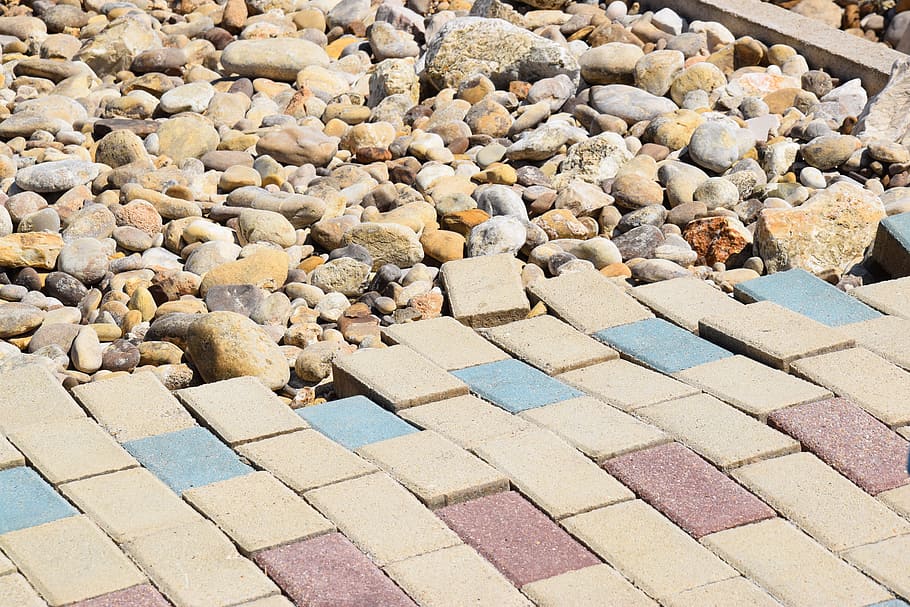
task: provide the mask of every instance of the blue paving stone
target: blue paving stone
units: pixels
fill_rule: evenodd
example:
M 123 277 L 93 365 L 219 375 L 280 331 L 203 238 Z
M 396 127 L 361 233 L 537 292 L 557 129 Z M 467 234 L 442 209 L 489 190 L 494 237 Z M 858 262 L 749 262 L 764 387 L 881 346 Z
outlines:
M 419 430 L 362 395 L 347 398 L 300 409 L 296 412 L 314 428 L 332 440 L 351 450 L 355 450 L 362 446 L 416 432 Z
M 202 486 L 254 472 L 252 468 L 242 463 L 236 454 L 207 430 L 201 427 L 193 427 L 182 430 L 127 442 L 124 446 L 128 452 L 178 494 L 188 489 Z
M 893 599 L 867 606 L 870 607 L 910 607 L 910 605 L 904 601 L 899 599 Z
M 35 526 L 78 514 L 78 512 L 32 469 L 23 466 L 0 471 L 0 534 Z
M 652 318 L 607 329 L 594 334 L 595 338 L 618 350 L 627 358 L 661 372 L 673 373 L 706 363 L 732 356 L 732 353 L 701 338 L 688 331 L 662 319 Z
M 779 272 L 740 283 L 733 288 L 736 298 L 747 301 L 757 301 L 768 300 L 829 326 L 836 326 L 868 320 L 879 317 L 880 313 L 821 279 L 802 269 L 794 269 L 784 272 Z
M 583 396 L 584 394 L 524 363 L 513 358 L 453 371 L 454 375 L 469 385 L 472 392 L 510 412 L 515 413 L 557 402 Z

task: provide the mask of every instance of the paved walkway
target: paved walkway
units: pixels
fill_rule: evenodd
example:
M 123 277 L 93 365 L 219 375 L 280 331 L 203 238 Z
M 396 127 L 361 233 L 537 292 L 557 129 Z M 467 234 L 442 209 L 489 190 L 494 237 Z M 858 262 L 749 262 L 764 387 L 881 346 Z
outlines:
M 385 335 L 392 348 L 360 351 L 335 365 L 337 401 L 293 411 L 253 379 L 242 378 L 169 393 L 149 373 L 116 378 L 66 391 L 42 368 L 34 367 L 0 378 L 0 607 L 41 605 L 118 606 L 492 606 L 897 606 L 910 596 L 910 486 L 906 470 L 910 421 L 910 278 L 855 289 L 850 297 L 806 273 L 788 271 L 740 285 L 735 301 L 696 279 L 683 279 L 625 290 L 590 276 L 597 298 L 577 299 L 564 276 L 536 285 L 531 292 L 553 313 L 476 331 L 448 317 L 393 327 Z

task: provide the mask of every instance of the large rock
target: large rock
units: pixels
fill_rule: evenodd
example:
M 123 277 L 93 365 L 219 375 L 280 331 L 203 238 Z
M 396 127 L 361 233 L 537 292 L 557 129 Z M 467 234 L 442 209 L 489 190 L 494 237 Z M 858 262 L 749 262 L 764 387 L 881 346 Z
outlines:
M 600 112 L 621 118 L 631 125 L 637 122 L 651 120 L 661 114 L 675 111 L 679 108 L 672 100 L 654 95 L 644 90 L 624 84 L 613 84 L 609 85 L 592 87 L 590 94 L 591 106 Z
M 152 27 L 147 16 L 130 13 L 113 21 L 100 33 L 92 37 L 78 52 L 75 59 L 84 62 L 99 76 L 116 73 L 129 68 L 134 58 L 145 50 L 161 47 L 160 39 Z
M 900 143 L 910 143 L 910 57 L 895 62 L 892 67 L 890 79 L 886 86 L 868 102 L 852 132 L 856 136 L 864 140 L 880 139 Z
M 19 303 L 2 303 L 0 306 L 0 338 L 7 338 L 23 334 L 40 326 L 44 319 L 44 313 L 38 308 L 30 305 Z
M 308 66 L 328 67 L 330 60 L 325 51 L 319 46 L 307 40 L 295 38 L 273 38 L 275 39 L 241 40 L 233 42 L 226 47 L 222 53 L 221 62 L 226 71 L 253 78 L 267 78 L 275 80 L 294 81 L 301 70 Z
M 289 266 L 289 258 L 283 251 L 264 249 L 234 262 L 226 263 L 213 269 L 206 273 L 201 282 L 199 292 L 203 298 L 209 288 L 216 285 L 247 284 L 271 290 L 275 290 L 283 285 L 287 277 Z
M 161 154 L 168 156 L 178 163 L 187 158 L 199 158 L 205 154 L 216 149 L 220 140 L 218 133 L 209 120 L 199 115 L 188 114 L 172 118 L 162 123 L 158 131 L 159 147 Z
M 50 270 L 54 268 L 58 256 L 65 243 L 59 234 L 49 233 L 27 232 L 29 233 L 16 233 L 0 238 L 0 268 L 16 268 L 31 267 L 37 269 Z
M 19 170 L 16 175 L 16 185 L 23 190 L 45 193 L 52 192 L 62 192 L 90 182 L 99 175 L 101 165 L 79 159 L 66 159 L 57 161 L 40 163 Z
M 301 126 L 291 126 L 281 130 L 270 132 L 261 137 L 257 143 L 256 148 L 257 154 L 270 156 L 280 163 L 296 165 L 311 164 L 315 166 L 325 166 L 334 156 L 338 150 L 339 138 L 326 135 L 317 129 Z

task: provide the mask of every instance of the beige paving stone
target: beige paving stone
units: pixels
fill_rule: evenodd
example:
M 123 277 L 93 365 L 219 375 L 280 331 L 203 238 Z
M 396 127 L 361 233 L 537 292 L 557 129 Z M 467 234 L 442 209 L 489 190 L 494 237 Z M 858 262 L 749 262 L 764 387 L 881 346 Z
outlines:
M 299 496 L 267 472 L 261 471 L 184 491 L 184 498 L 231 537 L 245 554 L 334 531 L 334 526 L 310 506 Z
M 50 605 L 62 605 L 90 598 L 143 583 L 146 579 L 139 569 L 120 551 L 107 535 L 86 517 L 81 515 L 64 518 L 48 523 L 0 535 L 0 547 L 17 565 L 21 572 Z
M 639 590 L 608 565 L 603 564 L 591 566 L 527 584 L 521 590 L 539 607 L 561 607 L 570 605 L 576 607 L 657 607 L 656 603 Z
M 699 390 L 662 374 L 645 368 L 625 360 L 619 359 L 560 374 L 557 378 L 626 412 L 645 406 L 698 393 Z
M 405 345 L 379 349 L 373 348 L 362 349 L 350 355 L 337 357 L 333 364 L 333 380 L 336 393 L 339 397 L 363 395 L 392 410 L 398 410 L 468 393 L 469 389 L 466 384 Z
M 271 472 L 274 476 L 294 490 L 300 493 L 325 485 L 357 477 L 377 471 L 374 466 L 318 432 L 314 430 L 303 430 L 241 445 L 236 449 L 239 454 L 251 460 L 259 467 Z
M 632 500 L 571 517 L 562 521 L 563 526 L 637 586 L 654 598 L 661 599 L 694 588 L 737 576 L 734 570 L 643 501 Z
M 384 340 L 388 343 L 406 345 L 438 366 L 450 371 L 509 358 L 507 354 L 486 340 L 469 327 L 448 316 L 442 316 L 437 318 L 402 324 L 395 324 L 383 329 Z
M 910 597 L 910 535 L 905 535 L 854 548 L 844 553 L 844 558 L 856 566 L 862 571 L 900 596 L 905 597 Z
M 15 565 L 6 557 L 0 552 L 0 577 L 17 571 Z
M 195 415 L 201 418 L 228 444 L 235 445 L 308 427 L 308 425 L 255 377 L 240 377 L 177 391 L 177 395 Z
M 630 290 L 631 295 L 654 311 L 657 316 L 664 318 L 695 333 L 698 333 L 698 321 L 705 317 L 716 314 L 722 314 L 736 311 L 743 304 L 724 293 L 719 289 L 698 278 L 683 277 L 649 284 L 640 285 Z
M 896 429 L 896 430 L 899 434 L 905 438 L 906 438 L 910 439 L 910 426 L 905 426 L 901 427 Z
M 35 467 L 54 485 L 88 477 L 138 466 L 138 462 L 95 422 L 88 418 L 70 420 L 52 421 L 20 427 L 9 434 L 10 438 Z
M 151 473 L 143 468 L 135 468 L 60 485 L 59 490 L 89 516 L 118 543 L 128 542 L 137 538 L 169 527 L 189 524 L 203 520 L 201 516 Z
M 906 518 L 910 518 L 910 485 L 904 485 L 878 494 L 877 493 L 876 497 L 894 511 Z
M 419 498 L 428 507 L 434 509 L 500 491 L 509 490 L 509 481 L 507 477 L 478 458 L 444 437 L 430 430 L 425 430 L 362 446 L 355 452 L 370 461 L 389 474 Z
M 458 537 L 438 518 L 405 489 L 385 473 L 379 473 L 341 482 L 308 492 L 304 497 L 336 525 L 338 529 L 381 566 L 461 543 Z
M 793 369 L 795 373 L 829 389 L 839 396 L 848 397 L 858 405 L 890 427 L 910 424 L 910 402 L 905 397 L 910 391 L 910 373 L 891 363 L 878 355 L 863 348 L 854 348 L 847 350 L 803 359 L 794 363 Z
M 839 559 L 784 519 L 776 518 L 726 530 L 705 536 L 701 541 L 709 548 L 761 586 L 787 607 L 865 606 L 891 598 L 889 593 L 865 576 Z
M 695 604 L 699 607 L 780 607 L 780 603 L 750 581 L 742 577 L 736 577 L 689 590 L 667 598 L 662 602 L 667 607 L 691 607 Z
M 749 489 L 828 548 L 836 552 L 910 532 L 910 524 L 810 453 L 801 452 L 745 466 L 733 472 L 733 476 Z
M 738 410 L 707 394 L 700 394 L 637 409 L 636 414 L 649 421 L 692 449 L 719 467 L 728 469 L 763 459 L 799 451 L 799 443 L 788 436 L 761 423 Z
M 910 319 L 910 277 L 884 281 L 851 289 L 848 293 L 867 304 L 887 314 Z
M 123 547 L 143 568 L 158 588 L 176 605 L 191 607 L 223 607 L 278 594 L 280 590 L 258 567 L 238 553 L 229 539 L 210 522 L 202 521 L 158 531 L 129 542 Z
M 385 570 L 390 577 L 421 605 L 437 607 L 462 607 L 466 605 L 487 605 L 499 607 L 529 607 L 533 605 L 513 585 L 471 547 L 461 544 L 410 558 L 387 566 Z
M 904 369 L 910 369 L 910 320 L 894 316 L 884 315 L 870 320 L 839 326 L 840 330 L 854 339 L 857 345 L 875 353 L 898 366 Z
M 824 399 L 833 396 L 828 390 L 741 355 L 736 355 L 700 365 L 675 373 L 674 377 L 706 392 L 732 405 L 764 422 L 769 414 L 779 409 Z
M 521 279 L 521 264 L 512 254 L 499 254 L 445 262 L 441 268 L 440 275 L 453 317 L 464 324 L 475 328 L 495 326 L 523 318 L 528 314 L 530 307 Z
M 477 447 L 477 454 L 509 477 L 516 488 L 546 512 L 558 519 L 606 505 L 634 498 L 632 492 L 556 435 L 546 430 L 540 429 L 488 441 Z
M 47 369 L 40 365 L 27 365 L 0 375 L 0 432 L 7 433 L 18 427 L 50 420 L 77 419 L 85 417 L 85 413 L 67 393 L 60 383 Z
M 73 393 L 99 423 L 121 443 L 196 426 L 193 419 L 177 400 L 151 372 L 141 372 L 81 385 L 74 388 Z
M 708 316 L 699 321 L 699 331 L 700 335 L 736 353 L 742 354 L 788 372 L 790 363 L 800 358 L 848 348 L 854 345 L 853 340 L 837 330 L 815 321 L 770 301 L 759 301 L 723 314 Z
M 0 470 L 8 469 L 13 467 L 25 465 L 25 460 L 22 454 L 4 437 L 0 434 Z
M 653 317 L 653 314 L 622 289 L 595 270 L 584 272 L 572 272 L 557 277 L 535 281 L 528 286 L 527 291 L 536 298 L 544 302 L 550 312 L 582 332 L 590 334 L 604 329 Z
M 581 397 L 528 410 L 519 415 L 553 432 L 599 464 L 610 458 L 632 451 L 654 446 L 672 440 L 669 436 L 659 429 L 592 397 Z
M 511 414 L 498 407 L 471 395 L 465 395 L 403 410 L 397 413 L 403 418 L 419 427 L 432 430 L 448 438 L 465 449 L 472 450 L 478 445 L 491 439 L 514 434 L 533 429 L 534 425 L 517 416 Z
M 21 574 L 13 574 L 11 575 L 0 576 L 0 607 L 46 607 L 47 603 L 41 598 L 37 592 Z

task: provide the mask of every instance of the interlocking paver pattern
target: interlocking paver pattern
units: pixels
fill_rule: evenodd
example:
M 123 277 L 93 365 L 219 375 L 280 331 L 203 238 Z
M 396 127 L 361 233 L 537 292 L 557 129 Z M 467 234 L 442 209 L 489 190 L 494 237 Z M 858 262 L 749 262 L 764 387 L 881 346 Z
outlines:
M 365 445 L 417 432 L 415 428 L 397 416 L 387 411 L 363 396 L 355 396 L 297 410 L 297 414 L 317 430 L 332 440 L 351 450 L 355 450 Z
M 469 385 L 472 392 L 512 413 L 516 413 L 525 410 L 581 396 L 581 392 L 563 383 L 524 363 L 511 359 L 455 371 L 454 375 Z

